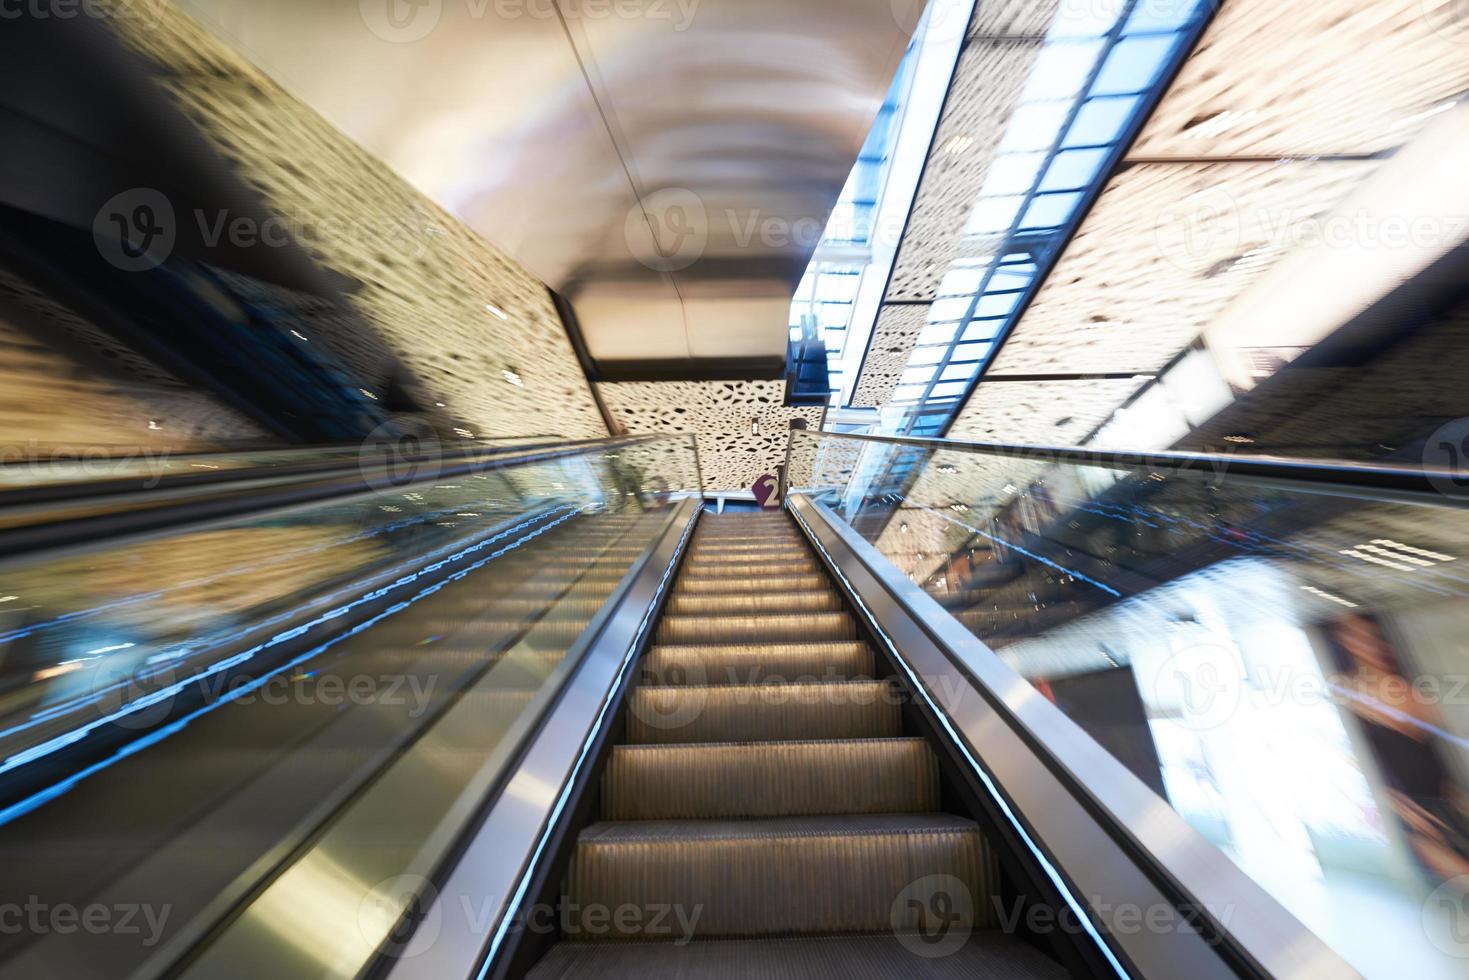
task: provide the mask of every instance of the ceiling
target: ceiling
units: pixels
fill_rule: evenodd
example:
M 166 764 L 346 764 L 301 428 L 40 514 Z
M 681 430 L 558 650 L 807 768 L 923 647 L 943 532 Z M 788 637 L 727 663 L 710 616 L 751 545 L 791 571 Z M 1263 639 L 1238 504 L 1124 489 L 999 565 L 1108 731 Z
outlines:
M 783 371 L 791 296 L 911 36 L 914 5 L 892 0 L 421 0 L 182 0 L 183 6 L 333 124 L 518 260 L 571 302 L 596 376 L 608 380 L 778 376 Z

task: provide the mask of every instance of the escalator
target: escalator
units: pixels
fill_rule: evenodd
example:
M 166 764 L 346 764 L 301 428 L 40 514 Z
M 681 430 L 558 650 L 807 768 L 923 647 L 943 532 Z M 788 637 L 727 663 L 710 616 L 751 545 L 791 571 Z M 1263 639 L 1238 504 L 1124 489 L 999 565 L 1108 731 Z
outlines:
M 1455 588 L 1453 509 L 1427 498 L 1410 473 L 1319 469 L 1320 494 L 1294 469 L 1241 460 L 1226 480 L 1185 460 L 1112 456 L 1100 463 L 934 443 L 891 454 L 884 439 L 797 432 L 783 510 L 716 513 L 701 498 L 696 449 L 687 438 L 657 437 L 479 452 L 400 484 L 328 467 L 273 481 L 246 465 L 238 481 L 172 487 L 156 501 L 71 487 L 65 503 L 95 510 L 96 542 L 1 552 L 0 699 L 0 978 L 332 978 L 370 980 L 885 978 L 1313 980 L 1361 975 L 1244 866 L 1230 828 L 1181 792 L 1211 758 L 1178 758 L 1179 748 L 1246 749 L 1267 716 L 1246 702 L 1214 732 L 1188 713 L 1200 706 L 1162 681 L 1221 664 L 1210 609 L 1257 616 L 1320 601 L 1415 617 L 1424 586 Z M 153 911 L 154 933 L 9 927 L 7 908 Z M 852 462 L 875 445 L 899 468 L 928 459 L 900 495 L 892 472 Z M 1152 555 L 1172 550 L 1184 590 L 1139 574 Z M 1356 555 L 1396 555 L 1403 574 L 1387 578 Z M 1101 515 L 1109 544 L 1089 545 L 1076 532 Z M 45 520 L 0 506 L 26 534 Z M 1322 750 L 1274 738 L 1276 754 Z M 1288 529 L 1257 518 L 1306 514 Z M 1356 521 L 1377 535 L 1363 551 Z M 1254 640 L 1252 657 L 1282 656 Z
M 629 693 L 624 738 L 612 749 L 601 783 L 600 818 L 578 836 L 561 899 L 567 936 L 528 974 L 532 978 L 817 977 L 1055 978 L 1066 973 L 1038 950 L 994 930 L 999 869 L 991 845 L 972 818 L 945 810 L 938 758 L 925 739 L 904 731 L 902 695 L 789 517 L 781 513 L 706 515 L 700 522 L 642 668 L 641 683 Z M 669 916 L 638 915 L 602 928 L 587 920 L 590 910 L 651 909 L 669 905 Z M 929 951 L 952 935 L 962 942 L 937 958 Z

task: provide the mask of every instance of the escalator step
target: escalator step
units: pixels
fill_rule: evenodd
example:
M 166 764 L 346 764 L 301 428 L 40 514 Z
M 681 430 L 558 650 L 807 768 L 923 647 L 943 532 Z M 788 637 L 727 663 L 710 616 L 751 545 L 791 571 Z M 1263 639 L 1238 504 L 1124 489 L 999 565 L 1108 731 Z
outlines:
M 962 881 L 972 901 L 955 905 L 956 914 L 968 907 L 972 920 L 954 925 L 987 928 L 994 916 L 995 867 L 985 841 L 973 822 L 947 814 L 890 814 L 882 815 L 798 817 L 737 821 L 643 821 L 593 824 L 580 835 L 568 874 L 566 894 L 570 936 L 589 937 L 579 920 L 581 910 L 669 905 L 700 913 L 693 931 L 696 938 L 749 937 L 827 933 L 917 931 L 929 903 L 903 901 L 916 883 L 937 875 Z M 612 921 L 605 939 L 650 938 L 651 922 Z
M 675 918 L 670 924 L 671 942 L 560 942 L 528 975 L 528 980 L 784 980 L 1065 980 L 1067 974 L 1060 966 L 1029 945 L 1001 932 L 976 932 L 962 948 L 945 956 L 922 955 L 931 947 L 920 938 L 899 938 L 891 935 L 811 937 L 756 940 L 710 940 L 681 943 L 684 924 Z
M 740 578 L 732 576 L 698 577 L 680 576 L 675 587 L 674 594 L 721 594 L 806 591 L 831 588 L 827 577 L 817 574 Z
M 885 681 L 851 681 L 828 683 L 641 687 L 629 694 L 626 741 L 633 744 L 671 744 L 797 740 L 834 740 L 860 738 L 891 738 L 900 735 L 901 721 L 899 690 Z
M 809 554 L 798 559 L 783 559 L 777 562 L 760 559 L 733 561 L 686 561 L 680 569 L 680 580 L 720 578 L 754 579 L 777 578 L 799 575 L 803 576 L 821 574 L 822 570 L 815 557 Z
M 841 612 L 821 612 L 794 615 L 691 616 L 677 615 L 664 616 L 657 627 L 656 642 L 660 644 L 688 644 L 750 642 L 783 642 L 853 640 L 859 637 L 856 623 L 848 614 Z
M 793 527 L 702 527 L 693 533 L 693 540 L 708 539 L 708 541 L 801 541 L 801 533 Z
M 844 642 L 779 644 L 761 643 L 734 645 L 674 646 L 655 646 L 644 661 L 643 683 L 657 685 L 763 684 L 804 680 L 838 681 L 873 677 L 874 655 L 869 646 L 861 641 Z
M 603 780 L 603 818 L 607 820 L 691 820 L 876 813 L 929 812 L 939 808 L 938 761 L 923 739 L 891 739 L 652 746 L 618 746 L 614 750 Z
M 721 538 L 696 538 L 691 544 L 691 553 L 707 555 L 755 553 L 790 551 L 808 552 L 809 547 L 803 538 L 775 538 L 764 540 L 728 540 Z
M 813 612 L 839 611 L 842 607 L 840 596 L 830 588 L 817 591 L 752 594 L 697 595 L 677 594 L 670 599 L 667 610 L 668 615 L 709 616 L 753 615 L 758 614 L 793 614 Z

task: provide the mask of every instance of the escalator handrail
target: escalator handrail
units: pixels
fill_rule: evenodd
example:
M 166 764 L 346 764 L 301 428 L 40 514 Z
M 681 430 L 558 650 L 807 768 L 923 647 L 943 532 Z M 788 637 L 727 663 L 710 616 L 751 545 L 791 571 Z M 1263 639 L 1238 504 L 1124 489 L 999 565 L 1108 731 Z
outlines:
M 1419 468 L 1336 459 L 1317 460 L 1252 454 L 1213 454 L 1178 451 L 1121 451 L 1096 448 L 974 442 L 961 440 L 793 430 L 788 445 L 785 473 L 789 474 L 796 438 L 837 439 L 1063 463 L 1122 468 L 1147 468 L 1176 472 L 1193 471 L 1223 477 L 1268 481 L 1297 486 L 1301 484 L 1420 497 L 1432 503 L 1464 505 L 1469 502 L 1469 491 L 1462 495 L 1444 493 L 1445 484 L 1458 486 L 1465 481 L 1465 473 L 1444 468 L 1424 466 Z
M 216 493 L 139 508 L 0 529 L 0 560 L 83 546 L 91 547 L 125 538 L 156 534 L 223 520 L 234 519 L 300 506 L 383 492 L 383 487 L 372 478 L 376 470 L 353 467 L 341 467 L 336 473 L 278 486 L 239 489 L 230 485 L 248 482 L 246 477 L 223 484 Z M 481 453 L 435 468 L 433 473 L 392 485 L 394 492 L 458 476 L 572 457 L 606 449 L 640 445 L 668 438 L 693 439 L 689 436 L 647 435 L 549 444 Z
M 1127 907 L 1136 893 L 1110 886 L 1122 865 L 1140 872 L 1143 888 L 1157 887 L 1160 900 L 1140 904 L 1146 910 L 1167 902 L 1204 930 L 1203 947 L 1220 958 L 1209 966 L 1247 976 L 1318 980 L 1360 977 L 1344 960 L 1146 785 L 922 589 L 901 573 L 873 546 L 822 503 L 799 491 L 784 504 L 836 578 L 856 599 L 853 605 L 914 675 L 924 698 L 950 719 L 955 736 L 968 739 L 1023 822 L 1064 826 L 1063 833 L 1035 833 L 1041 847 L 1053 851 L 1058 843 L 1072 850 L 1084 875 L 1109 885 L 1078 892 L 1081 902 L 1105 901 L 1119 893 L 1125 896 L 1112 910 Z M 1161 959 L 1169 976 L 1187 970 L 1202 976 L 1200 964 L 1179 958 L 1200 948 L 1182 931 L 1144 929 L 1132 934 L 1111 932 L 1112 940 L 1143 976 L 1154 976 L 1137 961 Z M 1028 800 L 1042 801 L 1048 778 L 1086 814 L 1063 815 L 1057 805 L 1027 806 Z M 975 693 L 999 725 L 989 724 L 965 693 Z M 1078 869 L 1056 861 L 1062 875 L 1079 886 Z
M 189 473 L 116 477 L 0 487 L 0 509 L 39 504 L 71 503 L 138 492 L 154 492 L 268 478 L 319 475 L 369 468 L 380 469 L 387 465 L 415 465 L 448 459 L 477 458 L 551 447 L 604 442 L 608 439 L 567 440 L 548 435 L 525 437 L 542 441 L 507 446 L 472 445 L 439 452 L 389 458 L 373 452 L 371 443 L 322 445 L 310 447 L 291 447 L 285 450 L 242 450 L 239 454 L 295 451 L 304 457 L 314 452 L 327 453 L 357 451 L 357 455 L 274 465 L 250 465 Z M 233 455 L 229 452 L 212 451 L 208 452 L 169 452 L 169 458 L 212 458 Z M 109 461 L 125 461 L 131 457 L 103 457 L 85 462 L 103 464 Z M 0 476 L 7 467 L 22 464 L 0 464 Z

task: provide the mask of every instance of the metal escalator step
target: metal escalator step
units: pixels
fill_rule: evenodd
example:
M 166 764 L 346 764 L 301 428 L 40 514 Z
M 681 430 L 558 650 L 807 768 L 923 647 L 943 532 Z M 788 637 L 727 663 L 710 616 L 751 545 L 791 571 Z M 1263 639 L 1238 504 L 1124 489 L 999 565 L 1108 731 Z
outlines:
M 716 578 L 759 579 L 822 574 L 822 569 L 814 556 L 809 555 L 798 559 L 783 559 L 777 562 L 760 559 L 734 562 L 728 561 L 685 561 L 679 572 L 679 581 Z
M 922 738 L 849 740 L 615 747 L 603 778 L 603 820 L 690 820 L 935 811 L 939 802 L 938 764 L 935 755 Z
M 799 817 L 735 821 L 646 821 L 597 823 L 580 834 L 568 873 L 566 891 L 569 935 L 590 938 L 580 919 L 583 910 L 674 906 L 699 917 L 692 930 L 695 938 L 746 937 L 827 933 L 917 932 L 930 896 L 914 894 L 914 888 L 957 889 L 933 875 L 957 879 L 969 893 L 970 902 L 955 902 L 954 913 L 969 915 L 954 926 L 986 928 L 993 923 L 996 873 L 992 856 L 975 823 L 949 814 L 888 814 L 878 815 Z M 650 921 L 613 918 L 605 940 L 652 938 Z
M 776 547 L 784 545 L 800 545 L 805 543 L 805 538 L 794 529 L 775 532 L 757 533 L 742 533 L 696 532 L 693 540 L 697 543 L 734 547 Z
M 654 685 L 737 685 L 865 679 L 873 677 L 875 664 L 872 649 L 862 641 L 840 641 L 827 643 L 752 644 L 680 646 L 654 646 L 644 660 L 642 683 Z
M 528 980 L 1066 980 L 1067 971 L 1032 946 L 1001 932 L 975 932 L 960 949 L 945 956 L 922 955 L 932 947 L 921 938 L 881 935 L 815 936 L 780 939 L 681 941 L 685 923 L 670 915 L 668 940 L 661 942 L 563 942 L 554 947 L 528 974 Z
M 901 735 L 900 690 L 886 681 L 847 681 L 818 683 L 641 687 L 628 694 L 627 743 L 640 745 L 799 740 L 836 740 L 860 738 L 891 738 Z
M 727 542 L 743 542 L 762 543 L 774 541 L 799 541 L 804 540 L 801 534 L 793 527 L 784 527 L 765 530 L 727 529 L 698 529 L 695 533 L 695 540 L 705 540 Z
M 701 615 L 708 616 L 770 614 L 794 614 L 812 612 L 839 611 L 842 607 L 841 598 L 833 589 L 827 589 L 799 592 L 773 592 L 766 594 L 674 594 L 668 602 L 667 613 L 671 615 Z
M 674 594 L 722 594 L 780 592 L 796 592 L 830 588 L 830 582 L 825 576 L 815 573 L 804 575 L 754 576 L 743 578 L 732 576 L 698 577 L 680 576 L 675 585 Z
M 859 637 L 856 621 L 845 612 L 817 612 L 788 615 L 694 616 L 673 614 L 662 616 L 657 628 L 656 642 L 660 644 L 685 644 L 751 642 L 782 642 L 852 640 Z
M 807 548 L 788 548 L 778 551 L 750 551 L 730 552 L 708 549 L 701 550 L 696 547 L 690 551 L 685 564 L 692 567 L 701 568 L 713 566 L 744 566 L 771 570 L 782 569 L 787 564 L 814 560 L 812 553 Z

